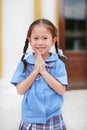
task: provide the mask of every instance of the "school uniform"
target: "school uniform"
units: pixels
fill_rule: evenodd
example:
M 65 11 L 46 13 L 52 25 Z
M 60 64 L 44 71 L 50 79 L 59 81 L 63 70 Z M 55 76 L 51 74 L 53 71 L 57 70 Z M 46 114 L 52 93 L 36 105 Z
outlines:
M 39 73 L 34 82 L 24 95 L 22 103 L 22 121 L 20 127 L 21 127 L 20 130 L 62 130 L 66 130 L 64 122 L 62 116 L 62 110 L 61 110 L 64 100 L 63 95 L 61 95 L 57 93 L 51 88 L 50 87 L 40 73 Z M 47 71 L 57 80 L 62 84 L 66 85 L 66 89 L 68 84 L 67 80 L 67 76 L 66 69 L 64 63 L 60 60 L 56 54 L 50 53 L 50 57 L 49 58 L 45 60 L 46 66 Z M 28 61 L 28 65 L 26 70 L 27 71 L 23 73 L 23 69 L 24 65 L 22 61 L 20 61 L 14 74 L 12 78 L 11 83 L 16 86 L 16 84 L 21 82 L 28 77 L 31 72 L 33 71 L 36 60 L 33 54 L 30 54 L 26 59 L 27 63 Z M 60 124 L 62 125 L 59 125 Z M 29 126 L 29 129 L 28 128 Z

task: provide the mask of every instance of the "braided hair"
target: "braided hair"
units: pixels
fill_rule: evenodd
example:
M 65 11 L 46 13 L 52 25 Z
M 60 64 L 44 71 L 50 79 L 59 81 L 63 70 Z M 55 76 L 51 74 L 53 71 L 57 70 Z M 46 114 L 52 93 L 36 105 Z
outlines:
M 26 60 L 27 59 L 24 59 L 28 46 L 28 41 L 29 43 L 28 38 L 26 38 L 25 44 L 23 50 L 23 55 L 21 59 L 21 61 L 24 63 L 24 67 L 23 72 L 25 72 L 27 67 L 27 63 L 28 64 Z
M 26 60 L 27 59 L 24 59 L 26 52 L 28 48 L 29 43 L 28 38 L 29 37 L 30 37 L 33 29 L 36 25 L 41 24 L 45 25 L 50 31 L 52 35 L 53 39 L 55 37 L 57 37 L 57 32 L 58 32 L 56 27 L 54 26 L 55 25 L 48 20 L 46 19 L 38 19 L 34 21 L 30 26 L 28 31 L 27 36 L 23 50 L 23 55 L 21 59 L 21 60 L 24 64 L 24 67 L 23 72 L 25 72 L 28 64 Z M 59 58 L 61 59 L 61 58 L 58 51 L 58 43 L 56 40 L 55 45 L 55 50 Z

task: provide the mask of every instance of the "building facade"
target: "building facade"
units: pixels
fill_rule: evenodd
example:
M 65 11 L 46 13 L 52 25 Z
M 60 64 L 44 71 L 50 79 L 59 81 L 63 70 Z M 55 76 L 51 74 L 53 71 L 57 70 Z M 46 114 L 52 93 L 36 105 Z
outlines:
M 5 80 L 9 81 L 22 55 L 22 52 L 28 28 L 32 21 L 38 18 L 46 18 L 50 20 L 57 26 L 58 30 L 58 36 L 59 46 L 62 50 L 63 48 L 64 54 L 69 58 L 64 62 L 66 62 L 66 66 L 68 74 L 69 82 L 69 89 L 80 89 L 87 88 L 87 1 L 85 0 L 34 0 L 14 0 L 16 1 L 8 0 L 0 0 L 0 80 Z
M 60 19 L 59 20 L 60 26 L 59 24 L 60 36 L 60 47 L 63 48 L 63 49 L 65 53 L 68 58 L 66 62 L 67 72 L 68 70 L 69 84 L 70 85 L 69 89 L 82 89 L 87 88 L 87 0 L 72 0 L 74 1 L 68 0 L 61 0 L 61 7 L 59 7 L 60 12 L 59 15 Z

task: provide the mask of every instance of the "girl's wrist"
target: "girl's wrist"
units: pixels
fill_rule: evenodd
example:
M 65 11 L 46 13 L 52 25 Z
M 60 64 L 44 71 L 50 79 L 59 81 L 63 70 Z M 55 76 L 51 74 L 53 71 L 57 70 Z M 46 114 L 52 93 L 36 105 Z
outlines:
M 33 69 L 32 74 L 36 76 L 38 75 L 38 72 L 35 70 L 34 71 Z
M 47 71 L 45 70 L 41 72 L 41 75 L 44 77 L 46 75 Z

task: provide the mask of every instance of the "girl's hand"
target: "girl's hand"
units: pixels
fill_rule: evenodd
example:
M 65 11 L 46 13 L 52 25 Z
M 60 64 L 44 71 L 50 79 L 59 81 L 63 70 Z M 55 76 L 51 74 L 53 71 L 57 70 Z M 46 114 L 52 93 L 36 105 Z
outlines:
M 37 54 L 36 58 L 36 62 L 34 68 L 34 70 L 37 74 L 40 73 L 40 61 L 39 54 Z
M 42 74 L 45 70 L 46 72 L 46 65 L 41 55 L 39 55 L 40 63 L 39 62 L 40 68 L 40 74 Z
M 40 74 L 44 71 L 46 71 L 45 63 L 41 55 L 42 54 L 37 53 L 35 66 L 34 69 L 35 72 L 36 70 L 37 74 L 40 73 Z

